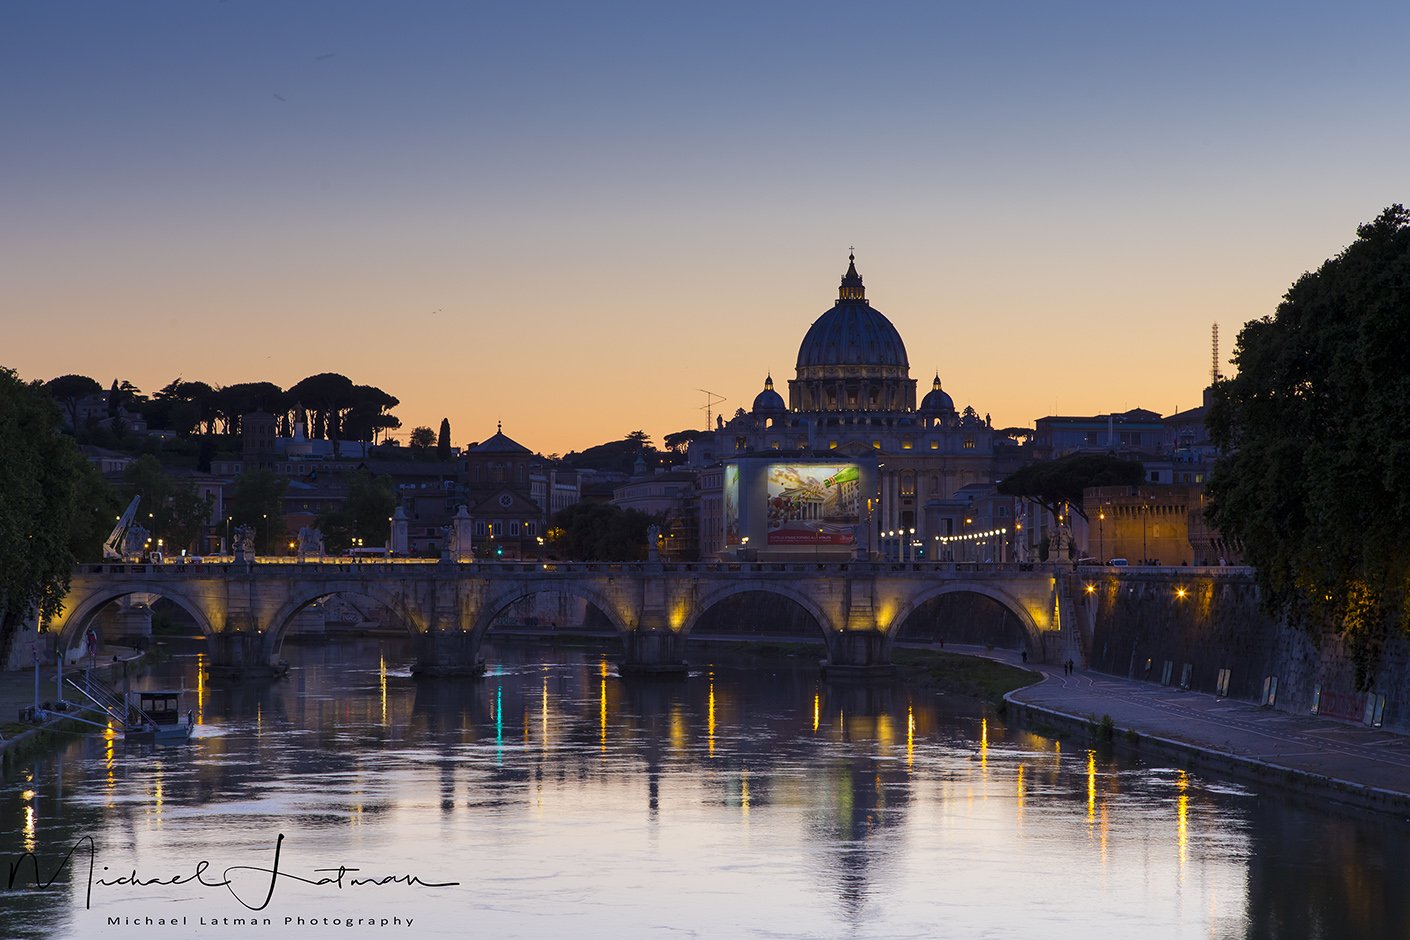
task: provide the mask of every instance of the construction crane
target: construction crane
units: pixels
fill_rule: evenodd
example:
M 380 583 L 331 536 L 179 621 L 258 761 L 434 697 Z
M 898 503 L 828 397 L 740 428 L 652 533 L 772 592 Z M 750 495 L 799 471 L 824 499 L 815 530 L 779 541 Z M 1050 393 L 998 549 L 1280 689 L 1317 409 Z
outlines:
M 697 410 L 705 410 L 707 414 L 706 430 L 713 430 L 713 405 L 725 401 L 726 397 L 702 388 L 696 389 L 706 395 L 706 404 Z
M 126 561 L 123 550 L 123 538 L 128 528 L 132 523 L 141 499 L 140 494 L 133 497 L 123 514 L 118 518 L 117 523 L 103 546 L 103 555 L 105 560 Z

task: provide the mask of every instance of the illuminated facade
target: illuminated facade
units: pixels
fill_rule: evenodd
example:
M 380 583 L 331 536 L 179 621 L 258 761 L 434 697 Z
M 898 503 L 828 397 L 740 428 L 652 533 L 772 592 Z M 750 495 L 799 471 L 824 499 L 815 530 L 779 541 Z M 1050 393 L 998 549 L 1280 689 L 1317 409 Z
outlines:
M 812 323 L 799 347 L 795 377 L 788 381 L 786 403 L 769 375 L 750 409 L 718 421 L 713 439 L 692 445 L 693 462 L 724 464 L 720 504 L 726 517 L 717 542 L 702 538 L 702 554 L 738 549 L 742 544 L 763 556 L 869 554 L 933 557 L 933 548 L 918 552 L 914 543 L 933 547 L 936 538 L 999 527 L 1013 520 L 1008 500 L 987 500 L 978 508 L 973 497 L 1023 461 L 1024 450 L 971 407 L 958 409 L 936 375 L 919 405 L 904 342 L 889 319 L 869 303 L 852 255 L 835 304 Z M 855 488 L 855 517 L 809 493 L 825 494 L 838 473 L 850 475 L 846 485 Z M 832 514 L 808 539 L 804 517 L 811 512 Z M 781 513 L 798 515 L 788 527 L 774 525 Z M 737 492 L 731 492 L 731 467 L 735 467 Z

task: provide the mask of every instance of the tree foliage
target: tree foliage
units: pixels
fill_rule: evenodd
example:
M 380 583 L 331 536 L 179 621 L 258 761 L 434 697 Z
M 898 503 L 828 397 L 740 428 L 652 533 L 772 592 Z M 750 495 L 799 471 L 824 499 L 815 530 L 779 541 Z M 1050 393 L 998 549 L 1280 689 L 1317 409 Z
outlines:
M 1357 663 L 1357 680 L 1363 687 L 1372 679 L 1387 632 L 1410 625 L 1410 548 L 1405 541 L 1410 522 L 1410 358 L 1410 213 L 1396 204 L 1357 231 L 1358 238 L 1340 254 L 1294 282 L 1273 315 L 1246 324 L 1235 346 L 1236 377 L 1216 383 L 1208 425 L 1221 453 L 1208 488 L 1211 522 L 1241 545 L 1271 608 L 1313 632 L 1331 629 L 1345 634 Z
M 703 437 L 707 437 L 713 433 L 712 431 L 687 429 L 665 435 L 663 442 L 666 449 L 679 454 L 686 454 L 693 443 Z
M 436 447 L 438 460 L 449 460 L 452 456 L 451 433 L 450 424 L 448 418 L 443 418 L 438 431 Z
M 622 440 L 596 445 L 581 452 L 571 452 L 563 458 L 564 463 L 575 469 L 587 469 L 630 474 L 637 460 L 642 458 L 649 467 L 659 464 L 659 454 L 652 445 L 649 436 L 639 430 L 628 433 Z
M 77 409 L 82 398 L 100 393 L 103 389 L 98 382 L 90 377 L 76 374 L 69 374 L 54 378 L 43 384 L 45 389 L 65 410 L 69 417 L 69 425 L 74 428 L 78 427 Z
M 386 544 L 389 537 L 390 518 L 396 507 L 395 485 L 390 475 L 376 476 L 365 470 L 360 470 L 348 477 L 348 496 L 340 506 L 319 516 L 316 524 L 323 533 L 326 548 L 332 553 L 342 553 L 351 545 L 354 538 L 361 538 L 366 546 Z
M 93 529 L 111 518 L 111 502 L 92 507 L 83 503 L 102 490 L 91 478 L 96 473 L 79 453 L 72 439 L 60 431 L 61 417 L 53 400 L 40 385 L 25 385 L 12 370 L 0 368 L 0 625 L 7 629 L 33 604 L 45 618 L 59 612 L 71 572 L 79 553 L 87 550 L 80 542 L 91 541 Z
M 229 526 L 249 525 L 255 528 L 255 544 L 257 552 L 270 553 L 287 538 L 283 515 L 283 500 L 288 481 L 270 470 L 247 470 L 236 479 L 228 503 Z
M 409 438 L 409 445 L 414 449 L 421 451 L 429 450 L 436 442 L 436 434 L 429 426 L 416 426 L 411 432 Z
M 1135 486 L 1142 481 L 1143 467 L 1139 461 L 1128 460 L 1105 454 L 1089 454 L 1076 453 L 1052 460 L 1033 463 L 1012 474 L 998 485 L 999 492 L 1006 495 L 1033 499 L 1056 516 L 1065 505 L 1086 518 L 1082 505 L 1082 493 L 1085 488 L 1099 486 Z
M 127 497 L 141 495 L 139 522 L 151 531 L 153 540 L 152 549 L 156 550 L 158 537 L 162 540 L 161 546 L 168 555 L 177 555 L 183 548 L 195 552 L 200 550 L 197 541 L 209 521 L 213 502 L 210 496 L 202 496 L 192 482 L 169 475 L 155 456 L 144 455 L 125 469 L 123 481 Z
M 637 510 L 624 509 L 606 503 L 578 503 L 562 510 L 553 517 L 548 535 L 548 547 L 551 554 L 559 559 L 585 561 L 622 561 L 645 560 L 647 552 L 647 529 L 652 523 L 652 517 Z

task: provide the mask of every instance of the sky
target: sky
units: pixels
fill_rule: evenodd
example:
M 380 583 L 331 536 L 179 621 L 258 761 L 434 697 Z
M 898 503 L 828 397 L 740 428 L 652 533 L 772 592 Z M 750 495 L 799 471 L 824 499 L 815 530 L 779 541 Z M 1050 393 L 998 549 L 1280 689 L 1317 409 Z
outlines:
M 174 379 L 290 384 L 332 370 L 400 397 L 401 434 L 448 417 L 457 446 L 504 432 L 539 453 L 566 453 L 643 429 L 654 438 L 705 424 L 705 389 L 747 409 L 770 371 L 784 393 L 807 327 L 832 305 L 852 245 L 872 303 L 900 330 L 922 395 L 936 371 L 954 400 L 1011 427 L 1051 414 L 1093 414 L 1143 407 L 1166 414 L 1197 405 L 1211 372 L 1211 324 L 1218 323 L 1226 363 L 1243 322 L 1272 314 L 1288 285 L 1354 240 L 1356 226 L 1410 196 L 1409 3 L 568 3 L 11 0 L 0 7 L 0 363 L 30 380 L 70 373 L 129 380 L 149 394 Z

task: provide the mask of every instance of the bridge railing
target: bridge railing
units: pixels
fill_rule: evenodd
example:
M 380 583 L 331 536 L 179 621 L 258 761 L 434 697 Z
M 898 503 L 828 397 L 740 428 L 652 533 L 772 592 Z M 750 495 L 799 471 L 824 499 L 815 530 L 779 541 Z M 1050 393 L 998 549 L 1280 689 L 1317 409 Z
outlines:
M 904 562 L 870 560 L 839 562 L 769 561 L 617 562 L 482 560 L 440 562 L 424 559 L 347 558 L 258 560 L 237 564 L 227 557 L 214 561 L 147 563 L 101 563 L 80 565 L 77 573 L 88 575 L 121 575 L 177 579 L 248 574 L 253 569 L 297 570 L 306 574 L 408 575 L 407 566 L 411 563 L 428 572 L 454 571 L 473 576 L 544 575 L 709 575 L 732 573 L 792 575 L 881 576 L 893 575 L 1015 577 L 1025 573 L 1070 570 L 1067 566 L 1041 563 L 924 561 Z M 1232 572 L 1246 569 L 1183 569 L 1178 570 L 1196 572 Z M 1080 571 L 1091 573 L 1133 570 L 1094 567 Z

